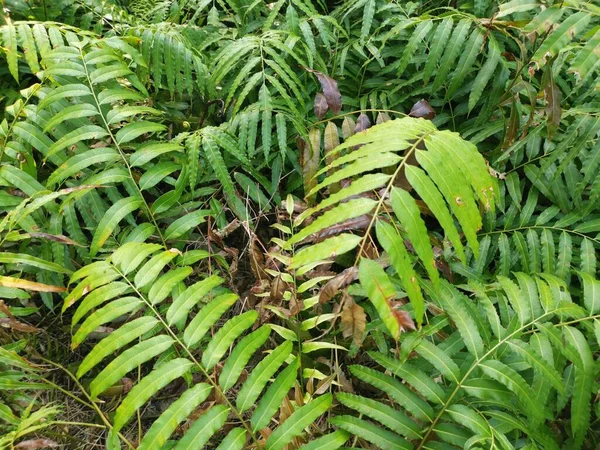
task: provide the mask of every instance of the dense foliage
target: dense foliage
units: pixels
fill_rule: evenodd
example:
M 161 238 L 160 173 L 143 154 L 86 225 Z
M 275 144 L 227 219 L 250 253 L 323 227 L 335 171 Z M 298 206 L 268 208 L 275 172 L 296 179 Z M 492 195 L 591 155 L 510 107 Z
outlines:
M 595 2 L 539 0 L 490 1 L 284 0 L 269 2 L 245 0 L 0 0 L 0 391 L 0 448 L 270 449 L 594 449 L 600 446 L 600 285 L 597 264 L 600 237 L 600 8 Z

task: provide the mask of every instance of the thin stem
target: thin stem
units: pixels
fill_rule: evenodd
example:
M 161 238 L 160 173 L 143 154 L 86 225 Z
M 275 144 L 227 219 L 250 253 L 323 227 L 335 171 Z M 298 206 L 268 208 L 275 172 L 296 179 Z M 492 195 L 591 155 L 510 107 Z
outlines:
M 524 226 L 510 229 L 502 230 L 497 230 L 488 232 L 478 233 L 479 236 L 483 236 L 513 232 L 521 231 L 525 230 L 534 229 L 547 229 L 565 232 L 573 234 L 589 240 L 594 242 L 600 246 L 600 240 L 596 238 L 589 237 L 583 233 L 572 230 L 566 228 L 549 226 L 543 226 L 533 225 L 531 226 Z
M 61 370 L 69 376 L 82 393 L 88 400 L 90 402 L 88 406 L 95 410 L 97 414 L 104 423 L 109 430 L 113 429 L 112 425 L 85 389 L 74 374 L 73 374 L 66 368 L 60 364 L 53 361 L 45 358 L 38 354 L 38 356 L 41 360 Z M 118 435 L 131 449 L 135 449 L 135 446 L 123 435 L 119 431 Z

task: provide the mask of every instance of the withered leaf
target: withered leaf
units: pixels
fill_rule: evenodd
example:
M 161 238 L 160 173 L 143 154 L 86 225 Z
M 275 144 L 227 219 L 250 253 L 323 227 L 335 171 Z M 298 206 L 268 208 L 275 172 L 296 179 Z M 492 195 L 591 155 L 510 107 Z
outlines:
M 342 99 L 341 94 L 339 90 L 337 82 L 332 78 L 316 70 L 304 67 L 305 70 L 315 75 L 320 83 L 329 108 L 336 114 L 340 112 L 342 105 Z
M 44 239 L 64 244 L 68 245 L 72 245 L 76 246 L 83 247 L 82 245 L 71 239 L 63 235 L 54 235 L 46 233 L 40 232 L 32 232 L 27 234 L 32 238 L 37 238 Z
M 354 302 L 351 296 L 345 294 L 344 296 L 345 300 L 341 318 L 342 324 L 342 330 L 343 336 L 347 338 L 352 337 L 355 345 L 360 346 L 362 342 L 366 324 L 366 315 L 363 308 Z
M 503 146 L 506 149 L 512 145 L 516 138 L 518 132 L 519 124 L 519 120 L 518 109 L 514 97 L 511 108 L 511 113 L 505 130 L 505 134 Z
M 376 124 L 380 124 L 388 121 L 392 119 L 390 117 L 387 113 L 383 112 L 379 112 L 376 119 Z
M 554 132 L 558 127 L 560 123 L 562 113 L 561 104 L 561 94 L 559 89 L 555 82 L 549 77 L 549 79 L 544 88 L 544 92 L 546 104 L 545 109 L 547 120 L 548 137 L 551 139 Z
M 413 105 L 409 114 L 409 116 L 417 118 L 424 118 L 429 120 L 433 119 L 436 115 L 435 111 L 431 105 L 429 104 L 427 100 L 423 99 Z
M 51 285 L 15 278 L 3 276 L 0 276 L 0 286 L 12 288 L 20 288 L 26 290 L 42 292 L 63 292 L 67 290 L 66 288 L 59 286 Z
M 393 309 L 392 311 L 394 316 L 400 327 L 401 332 L 405 331 L 414 330 L 416 329 L 416 327 L 408 312 L 404 310 Z
M 316 93 L 314 100 L 314 112 L 318 119 L 322 119 L 326 114 L 329 108 L 326 97 L 321 93 Z
M 321 290 L 319 296 L 319 303 L 323 304 L 327 302 L 331 299 L 343 288 L 347 286 L 358 278 L 358 267 L 351 267 L 346 269 L 336 276 L 328 281 L 325 285 Z
M 309 131 L 309 145 L 306 145 L 303 151 L 302 164 L 304 188 L 305 193 L 308 193 L 313 187 L 317 185 L 317 180 L 315 177 L 319 167 L 320 156 L 321 136 L 320 129 L 315 127 Z M 306 200 L 311 205 L 314 196 Z
M 346 116 L 343 121 L 342 126 L 342 136 L 346 139 L 353 135 L 355 131 L 356 125 L 354 121 L 351 116 Z
M 324 148 L 326 153 L 325 157 L 327 166 L 331 165 L 339 154 L 335 155 L 332 152 L 340 143 L 339 139 L 338 128 L 333 122 L 329 122 L 325 129 L 324 134 Z M 331 194 L 337 193 L 340 189 L 340 184 L 341 183 L 337 182 L 330 185 L 328 189 Z M 336 171 L 336 168 L 332 168 L 327 170 L 327 175 L 330 176 Z
M 23 323 L 11 318 L 0 318 L 0 326 L 5 328 L 9 328 L 14 330 L 29 333 L 35 333 L 41 330 L 28 324 Z
M 255 235 L 253 235 L 250 242 L 250 260 L 251 268 L 252 272 L 257 280 L 267 279 L 269 278 L 265 271 L 265 266 L 264 255 L 262 250 L 263 246 Z
M 358 133 L 367 129 L 371 127 L 371 122 L 369 118 L 365 113 L 361 113 L 358 118 L 354 132 Z
M 312 240 L 319 242 L 329 237 L 351 230 L 356 230 L 363 229 L 367 228 L 372 219 L 372 215 L 363 215 L 358 217 L 350 219 L 344 221 L 326 228 L 320 231 L 314 235 Z
M 22 441 L 14 446 L 15 449 L 31 450 L 47 448 L 55 448 L 59 446 L 57 442 L 47 439 L 42 438 L 40 439 L 33 439 Z

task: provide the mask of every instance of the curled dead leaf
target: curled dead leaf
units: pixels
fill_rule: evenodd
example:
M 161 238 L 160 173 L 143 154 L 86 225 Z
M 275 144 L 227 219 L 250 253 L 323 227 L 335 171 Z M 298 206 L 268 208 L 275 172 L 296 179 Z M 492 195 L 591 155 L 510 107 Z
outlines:
M 340 112 L 342 105 L 342 99 L 341 94 L 339 90 L 337 82 L 332 78 L 316 70 L 304 67 L 303 68 L 307 71 L 314 74 L 317 78 L 321 85 L 324 96 L 325 96 L 328 107 L 336 114 Z
M 414 322 L 407 311 L 394 309 L 393 308 L 392 312 L 394 316 L 400 327 L 400 331 L 403 332 L 416 329 Z
M 355 345 L 360 346 L 362 342 L 366 324 L 366 315 L 363 308 L 355 302 L 351 296 L 345 293 L 344 296 L 344 305 L 341 317 L 343 337 L 347 338 L 352 337 Z
M 314 102 L 314 110 L 315 114 L 319 120 L 323 118 L 326 114 L 329 108 L 327 102 L 326 98 L 322 93 L 318 93 L 315 95 Z
M 36 333 L 42 330 L 32 326 L 18 321 L 13 318 L 6 318 L 0 318 L 0 326 L 6 328 L 12 329 L 12 330 L 24 332 L 29 333 Z
M 436 113 L 432 106 L 429 104 L 427 100 L 423 99 L 413 105 L 409 114 L 409 116 L 417 118 L 422 118 L 430 120 L 436 116 Z
M 60 445 L 58 443 L 49 439 L 39 438 L 41 439 L 33 439 L 22 441 L 14 446 L 15 449 L 31 450 L 47 448 L 55 448 Z
M 366 113 L 361 113 L 358 118 L 356 123 L 356 127 L 355 128 L 354 133 L 358 133 L 363 131 L 371 127 L 372 126 L 371 122 L 369 118 Z

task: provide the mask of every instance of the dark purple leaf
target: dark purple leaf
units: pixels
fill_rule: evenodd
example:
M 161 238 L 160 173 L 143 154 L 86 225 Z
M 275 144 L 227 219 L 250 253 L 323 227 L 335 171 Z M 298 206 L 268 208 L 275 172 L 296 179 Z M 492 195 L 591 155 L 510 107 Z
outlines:
M 422 118 L 430 120 L 434 118 L 436 114 L 434 108 L 424 99 L 423 99 L 414 104 L 409 114 L 409 116 L 417 118 Z

